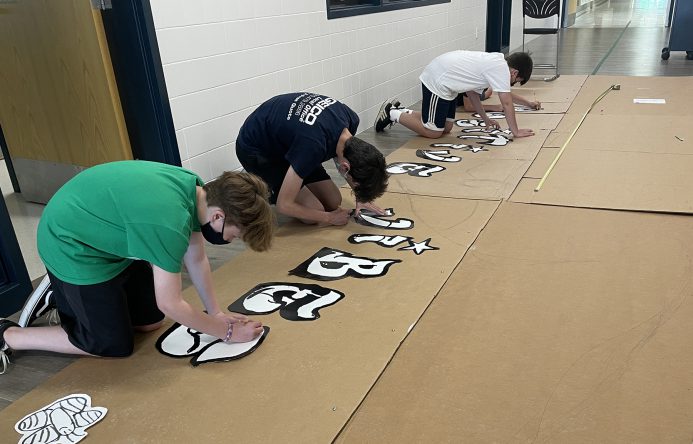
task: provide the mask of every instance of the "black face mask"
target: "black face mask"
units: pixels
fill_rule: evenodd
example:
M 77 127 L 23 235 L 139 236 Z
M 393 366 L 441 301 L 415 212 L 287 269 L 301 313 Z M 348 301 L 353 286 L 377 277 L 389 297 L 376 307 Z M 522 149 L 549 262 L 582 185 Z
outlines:
M 201 226 L 201 232 L 204 238 L 210 243 L 216 245 L 222 245 L 230 243 L 223 238 L 223 232 L 225 225 L 225 219 L 224 219 L 221 233 L 215 231 L 211 226 L 211 221 Z

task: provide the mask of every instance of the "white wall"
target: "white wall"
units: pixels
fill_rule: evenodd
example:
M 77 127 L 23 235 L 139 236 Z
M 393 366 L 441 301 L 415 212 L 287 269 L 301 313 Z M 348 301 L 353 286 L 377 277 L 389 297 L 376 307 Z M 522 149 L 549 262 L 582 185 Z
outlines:
M 420 100 L 420 72 L 429 61 L 441 53 L 456 49 L 485 50 L 486 0 L 454 0 L 450 3 L 337 19 L 326 20 L 326 0 L 150 0 L 183 165 L 209 180 L 226 170 L 239 169 L 234 144 L 240 125 L 257 105 L 277 94 L 306 90 L 332 96 L 349 105 L 361 118 L 360 131 L 370 128 L 382 100 L 395 96 L 408 105 Z

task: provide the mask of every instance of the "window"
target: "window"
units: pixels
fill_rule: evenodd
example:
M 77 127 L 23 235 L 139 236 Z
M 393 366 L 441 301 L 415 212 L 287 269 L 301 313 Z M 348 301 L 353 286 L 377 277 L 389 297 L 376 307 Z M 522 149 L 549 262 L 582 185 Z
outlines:
M 452 0 L 327 0 L 327 15 L 328 19 L 352 16 L 408 8 L 423 6 L 442 3 L 448 3 Z

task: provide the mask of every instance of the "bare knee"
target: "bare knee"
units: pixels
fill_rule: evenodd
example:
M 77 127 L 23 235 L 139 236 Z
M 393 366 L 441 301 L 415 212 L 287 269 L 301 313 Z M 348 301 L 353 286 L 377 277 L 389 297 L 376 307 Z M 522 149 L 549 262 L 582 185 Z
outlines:
M 338 187 L 331 179 L 310 184 L 303 188 L 299 194 L 298 202 L 305 206 L 322 211 L 334 211 L 341 205 L 342 197 Z
M 339 194 L 338 198 L 333 197 L 321 203 L 324 209 L 324 210 L 328 212 L 333 211 L 340 207 L 342 200 L 341 194 L 340 196 Z
M 18 336 L 22 334 L 22 328 L 18 327 L 9 327 L 3 334 L 3 338 L 2 338 L 11 348 L 12 344 L 16 343 Z
M 435 131 L 427 129 L 426 129 L 423 134 L 420 134 L 426 138 L 437 139 L 443 136 L 444 132 L 445 131 Z

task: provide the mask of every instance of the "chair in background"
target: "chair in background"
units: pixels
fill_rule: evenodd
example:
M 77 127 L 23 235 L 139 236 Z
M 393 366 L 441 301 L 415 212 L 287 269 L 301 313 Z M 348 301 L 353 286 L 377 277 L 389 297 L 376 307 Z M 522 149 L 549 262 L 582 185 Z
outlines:
M 556 34 L 556 57 L 555 64 L 535 64 L 533 68 L 546 69 L 555 69 L 555 75 L 543 80 L 550 81 L 557 79 L 560 76 L 559 67 L 560 33 L 560 7 L 559 0 L 523 0 L 523 39 L 522 50 L 525 51 L 525 35 L 547 35 Z M 542 20 L 542 25 L 546 24 L 544 19 L 548 19 L 555 16 L 555 27 L 527 27 L 527 18 L 531 18 L 530 23 L 537 23 L 536 20 Z

